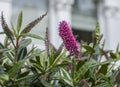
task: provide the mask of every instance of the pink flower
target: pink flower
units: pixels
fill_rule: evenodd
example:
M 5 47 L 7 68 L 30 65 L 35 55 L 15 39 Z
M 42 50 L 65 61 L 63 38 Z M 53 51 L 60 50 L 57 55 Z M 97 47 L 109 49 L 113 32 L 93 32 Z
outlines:
M 59 34 L 62 39 L 65 46 L 67 50 L 67 52 L 68 50 L 71 56 L 75 56 L 78 57 L 79 55 L 79 58 L 81 54 L 80 53 L 80 48 L 71 30 L 71 28 L 67 22 L 65 21 L 61 21 L 59 25 Z

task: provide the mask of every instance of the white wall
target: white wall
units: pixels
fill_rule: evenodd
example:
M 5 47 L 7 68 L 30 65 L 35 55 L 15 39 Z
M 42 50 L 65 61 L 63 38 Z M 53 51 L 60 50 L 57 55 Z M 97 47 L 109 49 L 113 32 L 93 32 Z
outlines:
M 107 50 L 111 50 L 115 51 L 118 44 L 120 44 L 120 0 L 101 0 L 99 4 L 98 12 L 98 16 L 100 25 L 101 33 L 102 35 L 103 33 L 105 41 L 106 45 L 105 43 L 105 47 Z

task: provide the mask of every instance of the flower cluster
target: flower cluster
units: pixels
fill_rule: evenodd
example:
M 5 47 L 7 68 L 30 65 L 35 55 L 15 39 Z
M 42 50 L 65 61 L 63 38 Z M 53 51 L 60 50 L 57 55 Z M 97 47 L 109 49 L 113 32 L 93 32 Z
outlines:
M 65 46 L 67 50 L 68 52 L 69 50 L 70 55 L 73 56 L 80 56 L 80 48 L 71 30 L 71 28 L 67 22 L 65 21 L 61 21 L 59 25 L 59 34 L 62 39 Z

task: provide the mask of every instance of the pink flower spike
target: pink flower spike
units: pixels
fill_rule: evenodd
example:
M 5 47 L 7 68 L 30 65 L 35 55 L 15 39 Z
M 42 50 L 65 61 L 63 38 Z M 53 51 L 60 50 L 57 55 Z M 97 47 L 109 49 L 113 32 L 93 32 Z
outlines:
M 80 49 L 80 48 L 71 30 L 71 28 L 67 22 L 65 21 L 61 21 L 59 25 L 59 34 L 62 39 L 65 46 L 67 50 L 67 52 L 68 50 L 71 56 L 80 57 L 81 56 Z

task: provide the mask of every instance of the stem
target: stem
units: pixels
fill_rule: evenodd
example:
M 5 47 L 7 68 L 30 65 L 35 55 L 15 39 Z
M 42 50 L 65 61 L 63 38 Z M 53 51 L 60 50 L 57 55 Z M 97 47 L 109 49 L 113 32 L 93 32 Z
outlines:
M 16 47 L 12 39 L 12 37 L 10 37 L 10 39 L 15 49 L 15 47 Z
M 73 87 L 75 87 L 75 77 L 76 65 L 75 58 L 73 58 L 72 63 L 73 63 L 72 66 L 73 67 L 72 70 L 72 77 L 73 83 Z
M 17 63 L 18 59 L 18 55 L 19 43 L 19 38 L 20 37 L 16 38 L 16 42 L 15 51 L 15 63 Z

